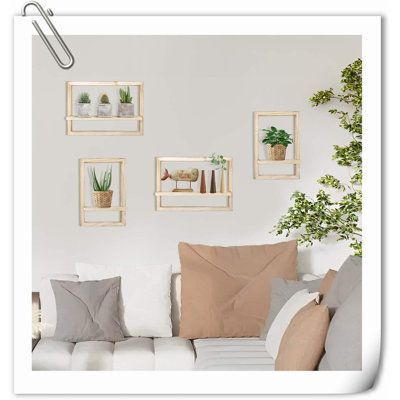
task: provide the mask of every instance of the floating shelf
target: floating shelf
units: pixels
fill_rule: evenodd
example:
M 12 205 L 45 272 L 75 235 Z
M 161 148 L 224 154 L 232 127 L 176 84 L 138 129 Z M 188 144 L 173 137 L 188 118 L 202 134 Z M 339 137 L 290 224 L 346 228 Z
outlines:
M 155 196 L 169 196 L 173 197 L 180 196 L 188 197 L 192 196 L 197 197 L 227 197 L 232 196 L 232 192 L 218 193 L 209 193 L 189 192 L 157 192 L 156 191 Z
M 300 164 L 300 160 L 257 160 L 257 163 L 261 165 L 272 165 L 289 164 Z
M 126 211 L 126 207 L 110 207 L 106 208 L 92 207 L 83 207 L 84 212 L 85 211 L 102 212 L 109 212 L 122 211 Z
M 81 82 L 75 82 L 69 81 L 67 84 L 67 113 L 66 117 L 67 129 L 67 135 L 72 136 L 142 136 L 143 134 L 144 115 L 143 111 L 144 107 L 144 89 L 143 82 L 127 81 L 109 81 L 103 82 L 99 81 Z M 137 115 L 130 117 L 120 117 L 115 115 L 108 117 L 91 116 L 89 117 L 81 117 L 73 115 L 73 86 L 96 86 L 100 87 L 104 86 L 109 87 L 116 86 L 114 87 L 122 86 L 137 87 L 137 98 L 134 102 Z M 112 130 L 108 129 L 103 130 L 89 129 L 79 130 L 74 127 L 74 122 L 82 122 L 119 121 L 130 121 L 134 125 L 133 129 L 119 129 L 121 126 L 117 129 Z

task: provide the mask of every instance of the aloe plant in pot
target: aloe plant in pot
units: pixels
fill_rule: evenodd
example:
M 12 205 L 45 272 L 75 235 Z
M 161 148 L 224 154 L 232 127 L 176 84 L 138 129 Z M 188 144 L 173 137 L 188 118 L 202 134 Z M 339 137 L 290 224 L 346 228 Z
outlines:
M 79 117 L 90 117 L 91 111 L 91 101 L 89 93 L 85 92 L 81 92 L 78 98 L 77 112 Z
M 129 86 L 127 86 L 126 90 L 120 88 L 119 92 L 120 96 L 120 102 L 118 105 L 118 115 L 121 117 L 133 117 L 134 115 L 134 106 L 132 103 L 132 97 L 131 95 Z
M 291 135 L 287 133 L 284 129 L 278 129 L 272 125 L 269 129 L 262 129 L 265 133 L 262 143 L 266 145 L 266 147 L 268 154 L 268 158 L 271 160 L 285 160 L 286 154 L 286 150 L 287 146 L 293 142 Z
M 110 166 L 97 178 L 95 167 L 90 167 L 89 172 L 90 180 L 93 191 L 92 192 L 92 200 L 95 207 L 100 208 L 107 208 L 111 207 L 113 191 L 110 190 L 112 179 L 112 167 Z
M 98 116 L 101 117 L 111 117 L 112 113 L 112 106 L 110 103 L 109 98 L 107 94 L 102 94 L 100 98 L 100 101 L 98 105 Z

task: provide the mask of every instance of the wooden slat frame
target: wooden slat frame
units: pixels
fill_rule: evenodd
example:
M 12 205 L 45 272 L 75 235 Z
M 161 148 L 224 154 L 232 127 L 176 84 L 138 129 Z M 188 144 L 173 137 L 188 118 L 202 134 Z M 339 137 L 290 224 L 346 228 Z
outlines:
M 126 226 L 126 202 L 125 179 L 125 158 L 94 158 L 86 159 L 80 158 L 79 163 L 80 188 L 79 195 L 79 206 L 80 212 L 79 214 L 80 226 L 93 227 L 120 226 Z M 119 195 L 120 205 L 115 207 L 98 209 L 100 208 L 85 206 L 85 168 L 86 164 L 99 164 L 97 163 L 119 164 Z M 112 212 L 119 212 L 119 221 L 96 221 L 90 222 L 86 221 L 86 212 L 93 212 L 91 211 Z
M 233 168 L 232 163 L 233 161 L 231 157 L 224 157 L 227 161 L 227 189 L 226 193 L 218 193 L 214 194 L 210 193 L 206 193 L 202 194 L 197 192 L 193 193 L 185 192 L 161 192 L 161 172 L 162 162 L 210 162 L 212 158 L 206 157 L 156 157 L 156 190 L 155 194 L 156 200 L 156 210 L 159 211 L 233 211 L 233 178 L 232 174 Z M 164 196 L 179 197 L 206 197 L 211 198 L 212 196 L 219 197 L 226 197 L 226 206 L 166 206 L 162 205 L 162 199 Z
M 127 81 L 99 81 L 95 82 L 93 81 L 79 82 L 67 81 L 67 113 L 66 117 L 67 135 L 72 136 L 142 136 L 144 133 L 144 86 L 143 82 Z M 73 101 L 72 88 L 75 86 L 138 86 L 138 115 L 134 117 L 94 117 L 82 118 L 72 115 L 73 107 Z M 105 130 L 91 130 L 77 131 L 73 130 L 73 121 L 103 121 L 106 120 L 126 120 L 137 121 L 138 126 L 138 130 L 117 130 L 113 131 Z
M 300 142 L 299 119 L 299 111 L 258 111 L 253 113 L 253 156 L 254 178 L 261 180 L 283 180 L 300 179 L 300 166 L 301 162 L 300 155 Z M 259 137 L 259 118 L 264 116 L 284 116 L 293 117 L 293 135 L 294 159 L 284 160 L 259 160 L 259 148 L 260 144 Z M 260 174 L 260 165 L 287 165 L 292 163 L 294 170 L 293 174 L 267 174 L 269 175 Z

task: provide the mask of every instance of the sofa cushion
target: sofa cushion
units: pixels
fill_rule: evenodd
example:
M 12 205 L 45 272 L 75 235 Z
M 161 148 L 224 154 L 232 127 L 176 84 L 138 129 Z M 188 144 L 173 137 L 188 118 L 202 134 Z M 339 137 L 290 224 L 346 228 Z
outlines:
M 115 344 L 113 363 L 114 370 L 154 370 L 155 362 L 153 339 L 141 337 L 131 337 L 123 341 Z
M 178 337 L 173 337 L 171 338 L 155 338 L 154 341 L 155 365 L 155 370 L 193 370 L 194 366 L 195 355 L 192 343 L 186 339 Z
M 76 344 L 73 350 L 71 358 L 71 365 L 70 369 L 76 371 L 108 371 L 113 369 L 113 361 L 114 343 L 103 341 L 88 341 L 86 342 L 81 342 Z
M 170 297 L 171 291 L 171 279 L 172 269 L 171 265 L 134 266 L 130 267 L 119 267 L 81 263 L 76 263 L 76 270 L 79 276 L 80 281 L 105 279 L 118 276 L 121 276 L 120 320 L 123 330 L 125 336 L 162 337 L 172 337 L 171 316 L 171 301 Z
M 71 358 L 74 347 L 73 343 L 59 341 L 47 337 L 40 340 L 32 353 L 32 371 L 64 371 L 70 369 Z
M 273 277 L 279 277 L 296 280 L 297 245 L 296 240 L 269 245 L 261 245 L 226 247 L 196 245 L 185 243 L 179 243 L 179 252 L 181 263 L 182 285 L 182 298 L 180 331 L 179 336 L 190 339 L 195 338 L 228 337 L 250 337 L 259 336 L 268 315 L 270 282 Z
M 51 284 L 51 280 L 59 280 L 77 282 L 79 276 L 71 274 L 51 274 L 46 276 L 41 279 L 40 290 L 41 323 L 42 321 L 41 336 L 42 338 L 47 337 L 53 337 L 56 327 L 57 319 L 56 304 L 53 290 Z
M 270 371 L 274 369 L 274 361 L 265 348 L 265 341 L 258 338 L 221 338 L 217 339 L 199 339 L 192 341 L 196 352 L 195 370 L 207 370 L 211 371 L 224 370 L 230 370 L 237 371 L 243 370 L 247 371 L 256 370 L 268 370 Z

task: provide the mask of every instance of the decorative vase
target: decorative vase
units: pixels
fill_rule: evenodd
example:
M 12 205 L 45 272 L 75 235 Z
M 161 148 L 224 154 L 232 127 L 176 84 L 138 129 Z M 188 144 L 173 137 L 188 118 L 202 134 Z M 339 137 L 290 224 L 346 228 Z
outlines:
M 118 106 L 118 116 L 121 117 L 133 117 L 134 115 L 134 104 L 130 103 L 119 103 Z
M 91 103 L 78 103 L 77 108 L 78 117 L 90 117 L 91 109 Z
M 206 188 L 205 171 L 203 170 L 201 170 L 201 180 L 200 189 L 200 193 L 206 193 Z
M 281 144 L 277 144 L 273 146 L 272 146 L 269 144 L 267 144 L 267 146 L 268 156 L 270 160 L 285 160 L 286 154 L 286 148 L 285 146 Z
M 92 194 L 92 199 L 95 207 L 98 208 L 109 208 L 111 207 L 113 191 L 111 190 L 107 190 L 109 191 L 93 191 Z
M 224 169 L 221 169 L 220 187 L 220 191 L 221 193 L 225 193 L 225 173 Z
M 212 170 L 211 176 L 210 193 L 216 193 L 216 185 L 215 174 L 215 170 Z
M 112 105 L 108 103 L 101 103 L 99 104 L 98 105 L 98 111 L 97 115 L 100 117 L 111 117 L 112 113 Z

